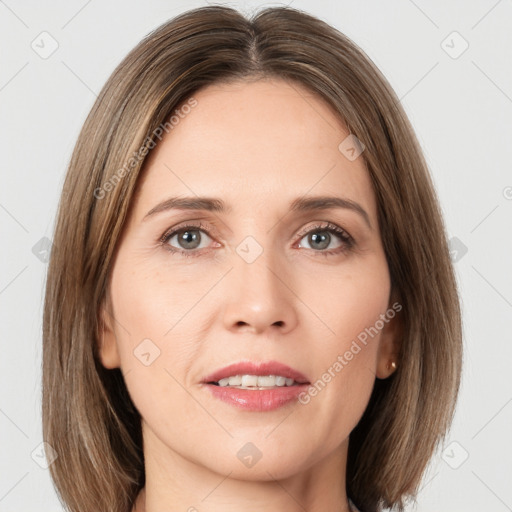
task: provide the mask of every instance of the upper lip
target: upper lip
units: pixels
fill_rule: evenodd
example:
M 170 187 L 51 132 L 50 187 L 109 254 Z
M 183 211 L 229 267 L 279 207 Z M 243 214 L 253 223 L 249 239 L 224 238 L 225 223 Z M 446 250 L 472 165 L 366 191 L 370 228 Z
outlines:
M 238 375 L 256 375 L 260 376 L 273 375 L 278 375 L 293 379 L 298 383 L 305 384 L 309 383 L 308 379 L 300 372 L 284 364 L 277 361 L 256 362 L 248 361 L 243 361 L 231 364 L 214 372 L 203 379 L 203 383 L 217 382 L 221 379 Z

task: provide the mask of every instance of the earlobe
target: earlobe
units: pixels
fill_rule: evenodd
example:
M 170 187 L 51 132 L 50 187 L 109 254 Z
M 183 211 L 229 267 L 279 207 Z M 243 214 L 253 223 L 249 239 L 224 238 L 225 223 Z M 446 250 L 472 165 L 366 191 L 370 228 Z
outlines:
M 386 379 L 396 371 L 399 365 L 398 358 L 398 351 L 395 347 L 395 340 L 384 339 L 384 332 L 379 347 L 379 348 L 376 372 L 376 377 L 380 379 Z
M 403 334 L 403 328 L 401 315 L 397 312 L 394 317 L 387 322 L 382 331 L 379 346 L 377 360 L 376 377 L 380 379 L 385 379 L 392 375 L 399 367 L 399 355 Z
M 108 369 L 120 368 L 120 359 L 114 330 L 112 322 L 112 317 L 103 304 L 100 310 L 98 341 L 98 352 L 100 360 L 103 366 Z

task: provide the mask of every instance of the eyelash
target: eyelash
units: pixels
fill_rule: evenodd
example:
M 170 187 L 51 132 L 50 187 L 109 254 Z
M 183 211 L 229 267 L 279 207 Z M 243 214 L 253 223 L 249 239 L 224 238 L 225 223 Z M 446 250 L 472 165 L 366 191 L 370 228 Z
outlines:
M 299 241 L 310 233 L 326 231 L 339 237 L 344 245 L 336 249 L 315 251 L 312 248 L 311 250 L 326 257 L 328 256 L 346 253 L 353 249 L 355 242 L 353 238 L 343 229 L 332 223 L 327 222 L 324 224 L 318 224 L 311 227 L 299 235 Z M 173 254 L 180 254 L 186 257 L 194 257 L 198 256 L 202 253 L 197 250 L 192 250 L 188 251 L 177 249 L 169 245 L 168 242 L 174 235 L 183 233 L 189 230 L 197 230 L 205 232 L 211 239 L 211 235 L 202 223 L 197 224 L 188 224 L 175 229 L 170 230 L 164 233 L 159 240 L 159 243 L 167 250 Z

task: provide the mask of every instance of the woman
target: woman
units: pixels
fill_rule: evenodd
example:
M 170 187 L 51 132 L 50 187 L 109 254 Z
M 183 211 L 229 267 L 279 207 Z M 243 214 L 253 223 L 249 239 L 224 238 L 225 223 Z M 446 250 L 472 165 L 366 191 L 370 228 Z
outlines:
M 48 274 L 44 318 L 43 363 L 43 435 L 58 455 L 50 470 L 61 499 L 71 511 L 270 510 L 378 511 L 387 506 L 400 511 L 416 492 L 427 463 L 449 427 L 459 386 L 461 363 L 461 319 L 457 289 L 436 194 L 417 140 L 395 93 L 369 58 L 349 39 L 325 23 L 293 8 L 267 8 L 248 20 L 230 7 L 211 6 L 188 11 L 151 32 L 121 63 L 105 85 L 85 123 L 72 156 L 62 194 Z

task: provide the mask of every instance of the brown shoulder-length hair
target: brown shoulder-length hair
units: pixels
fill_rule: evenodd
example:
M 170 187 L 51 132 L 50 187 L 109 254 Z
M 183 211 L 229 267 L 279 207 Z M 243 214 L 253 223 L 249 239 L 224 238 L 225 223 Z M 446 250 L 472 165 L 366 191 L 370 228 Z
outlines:
M 451 424 L 459 386 L 462 354 L 462 324 L 458 292 L 439 203 L 420 146 L 400 102 L 383 75 L 359 47 L 330 25 L 304 12 L 289 7 L 265 8 L 248 19 L 232 8 L 209 5 L 183 13 L 151 32 L 126 56 L 106 82 L 84 124 L 72 155 L 61 196 L 48 271 L 43 322 L 43 354 L 42 411 L 44 440 L 52 446 L 58 456 L 49 469 L 61 500 L 72 512 L 129 512 L 145 480 L 140 416 L 128 394 L 120 369 L 106 370 L 98 359 L 99 311 L 106 298 L 114 254 L 146 155 L 173 123 L 199 89 L 214 83 L 265 78 L 278 78 L 304 85 L 332 106 L 351 133 L 364 144 L 364 158 L 376 196 L 380 228 L 394 293 L 402 305 L 403 327 L 398 369 L 389 379 L 377 380 L 364 416 L 350 436 L 346 483 L 348 495 L 362 511 L 371 512 L 388 506 L 402 511 L 406 500 L 414 496 L 428 462 Z

